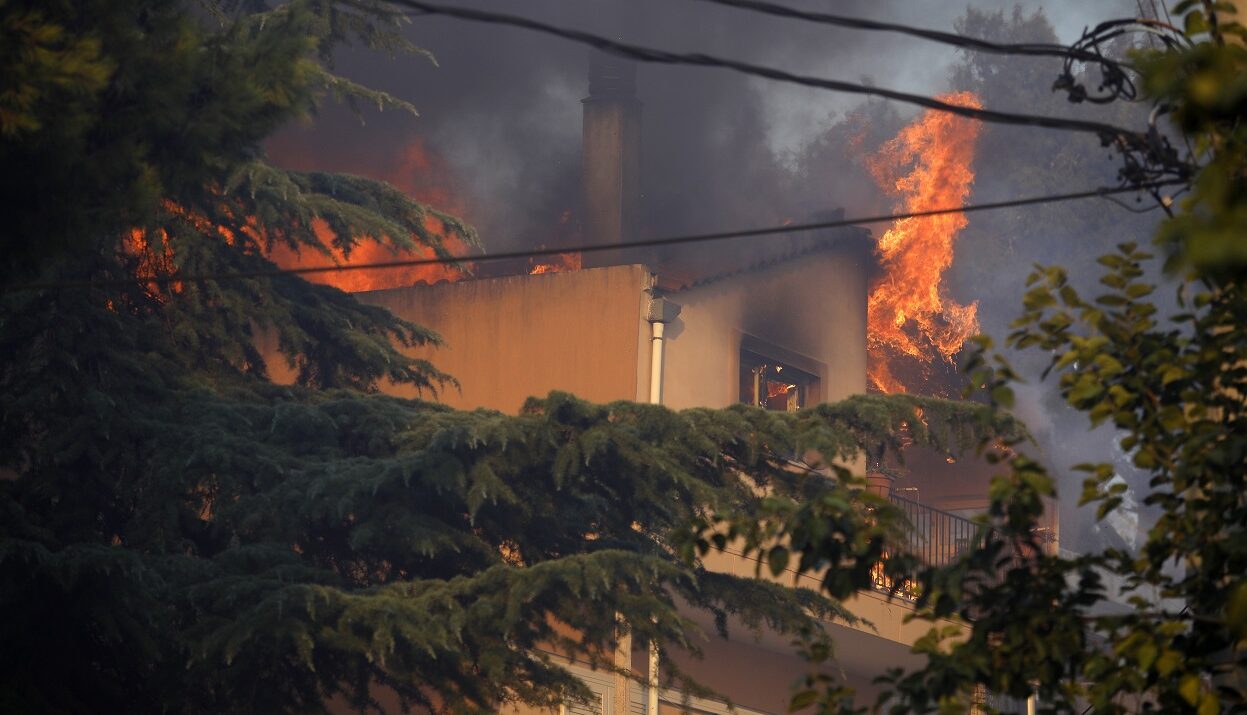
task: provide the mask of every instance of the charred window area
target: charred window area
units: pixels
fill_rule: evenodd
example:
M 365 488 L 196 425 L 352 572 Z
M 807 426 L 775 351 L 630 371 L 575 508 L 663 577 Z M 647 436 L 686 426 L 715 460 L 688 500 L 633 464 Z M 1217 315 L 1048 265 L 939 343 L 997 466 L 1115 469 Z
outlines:
M 769 410 L 793 412 L 805 407 L 811 384 L 816 378 L 808 373 L 784 363 L 747 350 L 742 350 L 740 361 L 740 402 L 762 407 Z

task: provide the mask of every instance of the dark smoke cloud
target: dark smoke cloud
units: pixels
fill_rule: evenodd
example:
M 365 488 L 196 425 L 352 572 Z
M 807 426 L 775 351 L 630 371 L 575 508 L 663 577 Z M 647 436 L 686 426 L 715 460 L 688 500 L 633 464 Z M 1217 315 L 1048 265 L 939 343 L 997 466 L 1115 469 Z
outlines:
M 422 110 L 420 119 L 396 113 L 367 113 L 363 127 L 346 111 L 330 107 L 312 126 L 291 130 L 273 142 L 270 151 L 279 162 L 300 164 L 314 156 L 316 165 L 393 179 L 394 157 L 417 138 L 444 157 L 467 194 L 463 202 L 489 249 L 503 250 L 559 241 L 558 218 L 579 201 L 580 103 L 586 91 L 586 49 L 512 28 L 485 26 L 436 17 L 415 19 L 408 35 L 438 56 L 439 68 L 414 59 L 389 60 L 349 52 L 339 59 L 342 73 L 413 101 Z M 857 98 L 772 85 L 723 72 L 644 65 L 638 90 L 644 103 L 643 232 L 655 234 L 763 224 L 789 218 L 811 206 L 865 205 L 868 195 L 858 190 L 837 197 L 835 188 L 795 183 L 791 169 L 807 145 L 861 103 Z M 692 0 L 533 0 L 523 3 L 476 2 L 478 6 L 499 8 L 655 46 L 720 54 L 836 77 L 867 77 L 879 84 L 928 93 L 944 90 L 949 66 L 958 59 L 950 48 L 884 34 L 849 32 L 753 15 Z M 836 12 L 949 28 L 966 7 L 956 3 L 869 2 L 835 3 Z M 1066 25 L 1081 14 L 1087 23 L 1100 13 L 1065 1 L 1059 13 Z

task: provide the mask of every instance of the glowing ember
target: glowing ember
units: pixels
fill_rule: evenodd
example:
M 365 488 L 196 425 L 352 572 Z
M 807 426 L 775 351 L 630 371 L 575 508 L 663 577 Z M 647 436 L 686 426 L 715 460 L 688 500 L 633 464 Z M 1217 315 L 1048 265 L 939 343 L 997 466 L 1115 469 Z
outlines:
M 582 270 L 582 255 L 578 252 L 565 252 L 543 259 L 530 259 L 531 268 L 528 273 L 534 275 L 539 274 L 575 271 Z M 570 209 L 564 209 L 561 213 L 553 234 L 555 246 L 580 243 L 579 225 Z M 545 248 L 544 244 L 539 248 Z M 543 262 L 534 262 L 538 260 Z
M 787 396 L 798 387 L 794 384 L 786 384 L 781 382 L 767 381 L 766 384 L 767 399 L 782 396 Z
M 151 279 L 172 277 L 178 272 L 170 233 L 164 228 L 147 229 L 133 228 L 121 236 L 120 252 L 131 260 L 136 278 Z M 207 235 L 214 231 L 232 246 L 235 241 L 235 234 L 229 229 L 213 225 L 208 219 L 201 215 L 187 210 L 170 200 L 162 200 L 162 208 L 170 214 L 193 225 L 195 229 Z M 184 284 L 180 281 L 162 283 L 153 282 L 146 284 L 145 289 L 149 297 L 161 303 L 165 302 L 169 293 L 177 294 L 184 290 Z
M 551 262 L 539 263 L 535 265 L 530 269 L 529 273 L 534 275 L 538 274 L 577 271 L 582 268 L 582 255 L 578 252 L 556 254 Z
M 169 242 L 167 232 L 163 229 L 156 229 L 155 233 L 150 235 L 146 230 L 136 228 L 123 235 L 120 247 L 122 254 L 130 257 L 134 263 L 133 267 L 136 278 L 151 279 L 173 275 L 176 271 L 172 247 Z M 166 301 L 165 292 L 180 293 L 183 288 L 182 282 L 172 282 L 163 287 L 159 283 L 152 282 L 145 285 L 145 291 L 149 297 L 161 303 Z
M 897 366 L 916 363 L 925 376 L 936 359 L 950 362 L 968 338 L 978 332 L 977 303 L 963 306 L 947 298 L 941 278 L 952 262 L 956 235 L 968 223 L 963 213 L 897 220 L 879 240 L 878 250 L 884 274 L 872 288 L 868 303 L 869 379 L 874 387 L 884 392 L 906 391 L 907 385 L 895 375 Z M 946 113 L 927 111 L 883 146 L 867 164 L 879 186 L 896 198 L 897 211 L 912 212 L 956 206 L 965 202 L 975 177 L 971 166 L 980 123 Z M 976 108 L 981 106 L 974 93 L 960 92 L 940 97 L 943 101 Z

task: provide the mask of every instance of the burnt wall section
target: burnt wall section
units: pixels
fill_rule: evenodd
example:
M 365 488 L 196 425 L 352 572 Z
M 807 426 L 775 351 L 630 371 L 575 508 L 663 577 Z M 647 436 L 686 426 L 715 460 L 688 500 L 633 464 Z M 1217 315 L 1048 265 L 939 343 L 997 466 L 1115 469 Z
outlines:
M 771 349 L 768 357 L 800 367 L 818 378 L 817 390 L 808 402 L 836 401 L 866 391 L 866 297 L 872 260 L 864 242 L 847 242 L 842 247 L 818 251 L 768 266 L 671 293 L 668 297 L 683 307 L 679 319 L 668 327 L 664 403 L 676 409 L 691 407 L 724 407 L 740 400 L 740 357 L 742 347 L 755 352 Z

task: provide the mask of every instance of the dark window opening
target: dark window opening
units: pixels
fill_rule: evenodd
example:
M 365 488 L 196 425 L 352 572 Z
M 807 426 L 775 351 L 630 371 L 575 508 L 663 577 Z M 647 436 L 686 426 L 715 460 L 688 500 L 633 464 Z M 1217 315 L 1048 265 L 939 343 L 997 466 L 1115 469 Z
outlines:
M 812 375 L 782 362 L 742 349 L 740 363 L 740 400 L 744 403 L 762 407 L 769 410 L 794 412 L 805 407 L 811 387 L 816 378 Z

